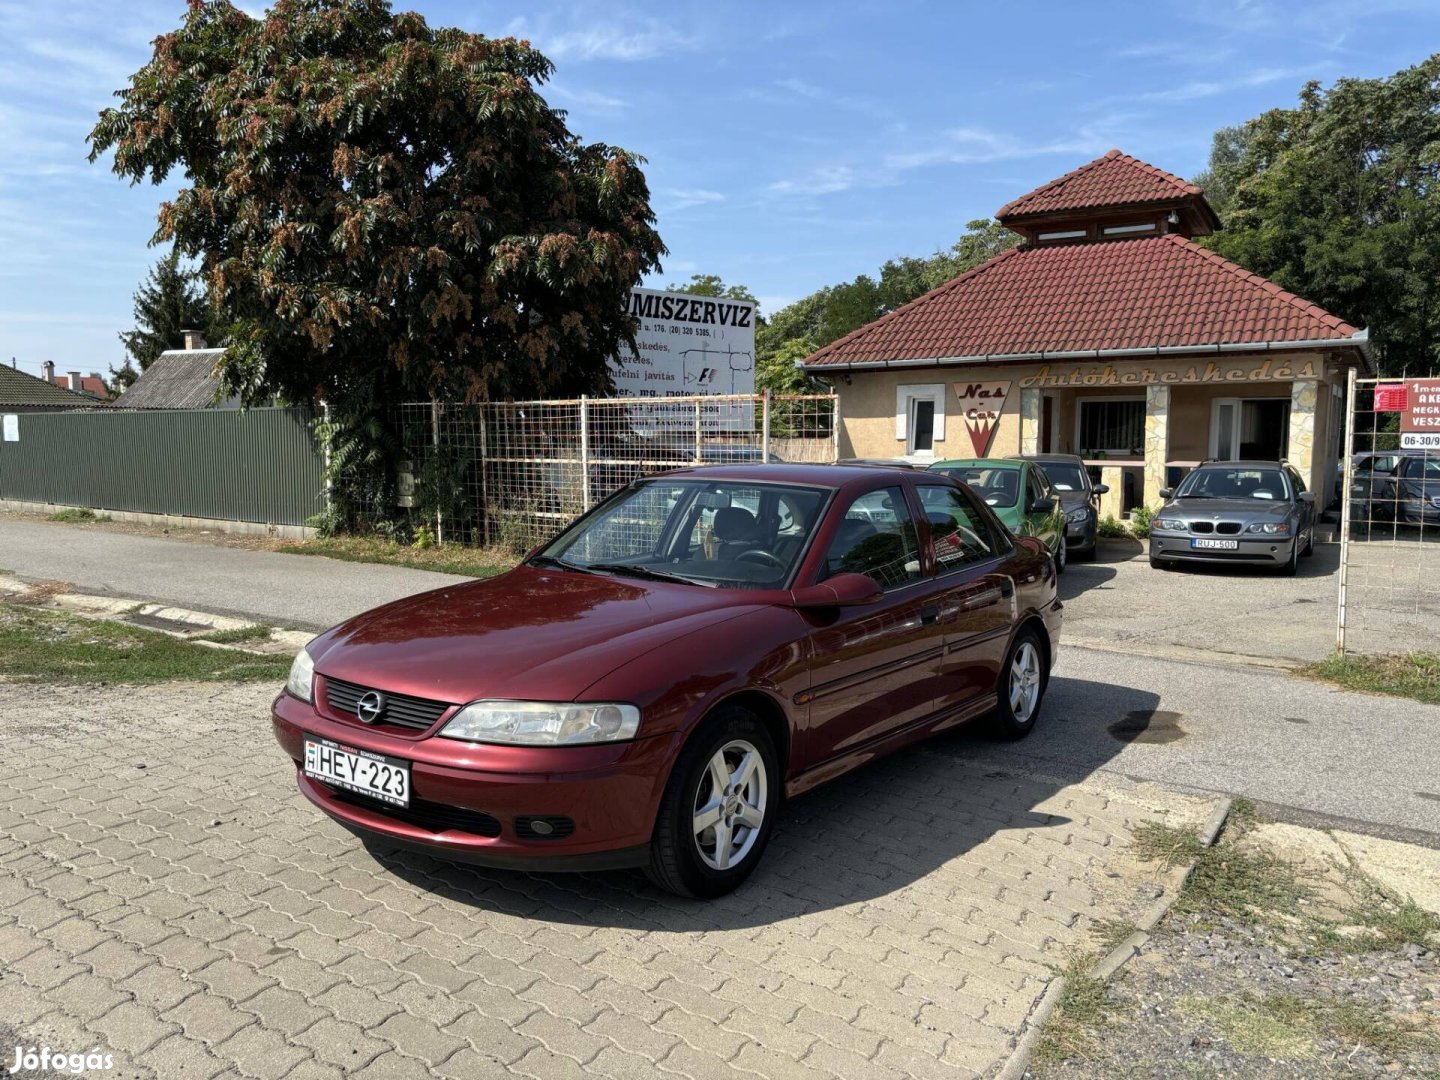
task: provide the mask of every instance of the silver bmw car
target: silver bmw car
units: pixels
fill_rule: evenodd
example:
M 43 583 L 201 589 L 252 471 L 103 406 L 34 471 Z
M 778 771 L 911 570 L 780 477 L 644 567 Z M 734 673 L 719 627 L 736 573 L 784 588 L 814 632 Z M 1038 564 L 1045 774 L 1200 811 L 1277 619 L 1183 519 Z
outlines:
M 1288 463 L 1256 461 L 1205 462 L 1188 473 L 1176 488 L 1160 491 L 1164 504 L 1151 521 L 1149 561 L 1156 568 L 1170 568 L 1182 562 L 1237 563 L 1273 566 L 1288 576 L 1297 573 L 1299 557 L 1312 554 L 1316 513 L 1314 494 L 1306 490 L 1300 475 Z

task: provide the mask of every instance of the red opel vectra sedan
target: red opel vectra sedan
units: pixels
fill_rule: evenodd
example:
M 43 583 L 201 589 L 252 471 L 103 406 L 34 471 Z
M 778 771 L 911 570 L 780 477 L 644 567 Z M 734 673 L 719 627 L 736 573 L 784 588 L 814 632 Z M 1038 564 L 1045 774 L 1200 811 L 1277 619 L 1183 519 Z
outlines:
M 633 483 L 501 577 L 421 594 L 372 610 L 320 635 L 297 656 L 286 688 L 273 705 L 274 732 L 295 764 L 300 790 L 320 809 L 367 840 L 488 866 L 541 870 L 643 867 L 658 884 L 680 894 L 711 898 L 733 889 L 754 871 L 783 800 L 918 739 L 984 714 L 1009 738 L 1029 733 L 1040 709 L 1062 618 L 1054 565 L 1039 543 L 1014 537 L 966 486 L 932 473 L 862 466 L 751 465 L 686 469 Z

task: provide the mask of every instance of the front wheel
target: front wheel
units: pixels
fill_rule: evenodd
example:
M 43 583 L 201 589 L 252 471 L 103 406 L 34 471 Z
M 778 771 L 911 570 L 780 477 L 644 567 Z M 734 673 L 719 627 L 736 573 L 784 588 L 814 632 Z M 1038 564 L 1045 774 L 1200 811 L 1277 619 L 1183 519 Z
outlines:
M 1057 575 L 1063 574 L 1066 568 L 1068 559 L 1067 546 L 1062 534 L 1057 550 L 1054 555 Z
M 1035 630 L 1027 628 L 1017 635 L 1006 657 L 996 686 L 998 702 L 992 716 L 992 728 L 999 737 L 1013 740 L 1024 738 L 1033 730 L 1048 683 L 1049 673 L 1048 654 Z
M 758 863 L 769 838 L 782 789 L 774 743 L 767 729 L 750 711 L 727 705 L 708 718 L 686 743 L 673 770 L 660 805 L 647 874 L 659 886 L 678 895 L 707 899 L 723 895 L 743 884 Z
M 1279 568 L 1279 575 L 1286 577 L 1295 577 L 1298 571 L 1301 542 L 1298 536 L 1293 539 L 1290 554 L 1286 562 Z

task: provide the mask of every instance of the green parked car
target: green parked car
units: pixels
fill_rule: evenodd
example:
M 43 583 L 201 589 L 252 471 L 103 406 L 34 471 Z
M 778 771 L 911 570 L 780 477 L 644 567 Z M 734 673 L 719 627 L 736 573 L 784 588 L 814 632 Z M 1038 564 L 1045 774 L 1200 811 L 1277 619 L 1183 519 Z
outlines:
M 1066 565 L 1065 514 L 1059 497 L 1040 466 L 1034 461 L 1000 458 L 996 459 L 958 459 L 936 462 L 928 468 L 959 480 L 974 490 L 1015 535 L 1036 537 L 1042 541 L 1055 559 L 1057 571 L 1063 573 Z

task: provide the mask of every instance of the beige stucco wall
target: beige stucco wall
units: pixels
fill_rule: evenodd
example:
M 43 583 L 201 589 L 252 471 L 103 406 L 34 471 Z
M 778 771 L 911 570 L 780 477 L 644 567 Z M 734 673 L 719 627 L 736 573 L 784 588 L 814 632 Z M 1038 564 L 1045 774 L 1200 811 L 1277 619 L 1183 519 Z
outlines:
M 1146 385 L 1170 386 L 1166 460 L 1200 460 L 1209 456 L 1212 402 L 1221 397 L 1290 399 L 1295 379 L 1316 379 L 1319 400 L 1327 400 L 1330 383 L 1345 377 L 1334 361 L 1319 353 L 1282 352 L 1201 357 L 959 367 L 921 367 L 849 373 L 850 383 L 836 377 L 834 386 L 841 399 L 841 457 L 904 458 L 907 444 L 896 436 L 897 387 L 941 383 L 947 387 L 944 439 L 935 441 L 935 459 L 974 456 L 975 451 L 958 404 L 957 383 L 1009 384 L 988 456 L 1019 454 L 1022 443 L 1022 390 L 1032 389 L 1052 398 L 1052 451 L 1074 453 L 1076 404 L 1081 399 L 1116 397 L 1146 398 Z M 1323 449 L 1327 446 L 1329 411 L 1319 408 L 1315 421 L 1316 454 L 1306 482 L 1323 491 L 1335 466 Z

